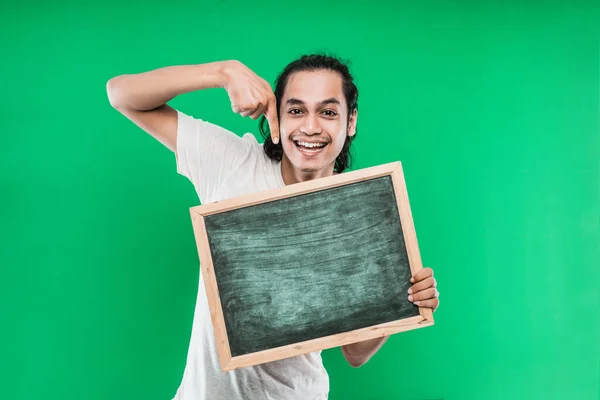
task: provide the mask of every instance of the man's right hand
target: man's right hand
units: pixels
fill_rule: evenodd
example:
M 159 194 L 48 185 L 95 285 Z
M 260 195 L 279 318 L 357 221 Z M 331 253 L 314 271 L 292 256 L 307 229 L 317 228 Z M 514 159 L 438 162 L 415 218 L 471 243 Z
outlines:
M 252 71 L 240 61 L 228 61 L 224 69 L 225 73 L 225 81 L 223 87 L 227 92 L 230 99 L 233 112 L 238 113 L 244 117 L 250 117 L 255 120 L 264 114 L 268 122 L 273 143 L 277 144 L 279 140 L 279 127 L 277 115 L 277 108 L 276 99 L 270 84 Z
M 210 88 L 223 87 L 229 95 L 233 111 L 245 117 L 250 116 L 255 120 L 264 114 L 268 122 L 273 142 L 278 143 L 280 136 L 275 96 L 268 82 L 258 76 L 239 61 L 220 61 L 203 64 L 172 66 L 135 74 L 127 74 L 114 77 L 107 82 L 107 93 L 112 106 L 171 150 L 176 151 L 178 121 L 177 112 L 166 103 L 180 94 Z

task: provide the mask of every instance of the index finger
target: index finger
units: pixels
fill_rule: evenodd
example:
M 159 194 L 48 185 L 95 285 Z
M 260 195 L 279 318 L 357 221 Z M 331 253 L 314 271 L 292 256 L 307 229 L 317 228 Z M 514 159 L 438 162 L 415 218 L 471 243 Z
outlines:
M 427 278 L 433 276 L 433 270 L 430 268 L 423 268 L 416 274 L 411 278 L 411 282 L 418 282 Z
M 267 109 L 265 115 L 267 119 L 269 126 L 273 143 L 276 144 L 279 142 L 279 127 L 277 115 L 277 108 L 275 99 L 273 98 L 267 105 Z

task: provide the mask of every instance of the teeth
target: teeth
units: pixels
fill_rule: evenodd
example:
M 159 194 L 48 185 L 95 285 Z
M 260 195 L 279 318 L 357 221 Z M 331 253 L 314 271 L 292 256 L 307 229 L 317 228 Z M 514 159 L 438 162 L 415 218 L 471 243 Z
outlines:
M 326 145 L 323 143 L 311 143 L 298 141 L 297 143 L 302 146 L 305 147 L 312 148 L 319 147 L 323 147 Z

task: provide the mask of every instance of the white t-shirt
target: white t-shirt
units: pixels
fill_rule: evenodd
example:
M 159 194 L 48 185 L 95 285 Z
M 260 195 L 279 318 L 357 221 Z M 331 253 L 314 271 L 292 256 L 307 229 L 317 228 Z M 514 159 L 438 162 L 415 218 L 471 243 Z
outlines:
M 183 379 L 174 399 L 179 400 L 230 400 L 245 399 L 278 400 L 282 399 L 321 400 L 327 399 L 329 390 L 328 374 L 323 366 L 320 351 L 273 362 L 222 372 L 215 343 L 214 333 L 202 275 L 201 273 L 191 337 Z M 193 183 L 202 204 L 213 202 L 250 193 L 284 186 L 280 163 L 269 159 L 254 136 L 248 132 L 241 138 L 223 128 L 178 112 L 177 147 L 177 170 Z

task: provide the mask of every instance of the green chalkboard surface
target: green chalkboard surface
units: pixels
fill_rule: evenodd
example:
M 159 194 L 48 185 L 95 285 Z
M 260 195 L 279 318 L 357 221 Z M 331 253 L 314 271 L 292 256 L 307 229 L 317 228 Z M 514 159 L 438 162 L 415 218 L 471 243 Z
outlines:
M 231 353 L 233 357 L 419 315 L 419 309 L 407 300 L 411 274 L 391 176 L 384 176 L 350 184 L 205 216 L 205 224 Z

